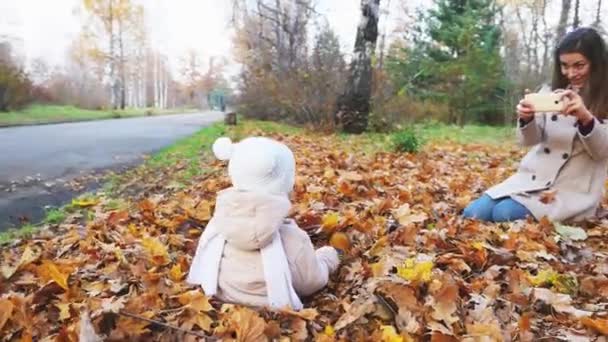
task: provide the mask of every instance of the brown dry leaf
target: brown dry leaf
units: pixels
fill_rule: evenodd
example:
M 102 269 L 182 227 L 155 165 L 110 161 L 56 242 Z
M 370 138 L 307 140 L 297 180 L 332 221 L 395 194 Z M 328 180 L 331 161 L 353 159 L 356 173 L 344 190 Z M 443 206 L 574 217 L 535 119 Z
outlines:
M 268 339 L 264 333 L 266 329 L 266 323 L 263 318 L 259 316 L 257 312 L 247 308 L 236 308 L 232 313 L 230 317 L 230 322 L 236 333 L 237 341 L 241 342 L 258 341 L 267 341 Z
M 65 290 L 69 290 L 68 283 L 68 279 L 72 271 L 72 267 L 60 267 L 56 264 L 48 260 L 44 260 L 40 266 L 38 266 L 37 270 L 39 277 L 45 281 L 55 281 L 59 286 Z
M 282 309 L 281 312 L 290 315 L 302 318 L 308 321 L 311 321 L 316 319 L 319 315 L 318 311 L 316 309 L 312 308 L 308 308 L 297 311 L 295 311 L 291 309 Z
M 363 297 L 358 299 L 350 305 L 349 309 L 342 315 L 334 325 L 335 330 L 338 331 L 346 327 L 356 321 L 364 315 L 374 311 L 376 300 L 372 297 Z
M 210 303 L 208 298 L 200 291 L 196 290 L 192 290 L 182 294 L 178 297 L 178 301 L 183 305 L 186 305 L 191 308 L 198 312 L 208 312 L 214 310 Z
M 4 278 L 8 280 L 21 268 L 37 260 L 40 256 L 40 251 L 32 249 L 30 246 L 27 246 L 23 252 L 19 260 L 16 265 L 12 266 L 4 265 L 0 266 L 0 270 Z
M 156 238 L 147 237 L 143 239 L 141 244 L 148 254 L 150 261 L 154 264 L 158 266 L 165 265 L 170 262 L 168 251 L 166 246 Z
M 2 329 L 6 323 L 11 317 L 13 312 L 14 306 L 14 305 L 10 300 L 6 299 L 0 299 L 0 331 L 2 331 Z
M 595 319 L 587 317 L 582 317 L 581 322 L 584 326 L 594 330 L 604 335 L 608 335 L 608 319 L 604 319 L 596 318 Z
M 428 215 L 422 212 L 413 212 L 410 207 L 410 205 L 406 203 L 401 206 L 393 211 L 393 215 L 400 225 L 406 226 L 415 223 L 419 223 L 423 222 L 428 219 Z

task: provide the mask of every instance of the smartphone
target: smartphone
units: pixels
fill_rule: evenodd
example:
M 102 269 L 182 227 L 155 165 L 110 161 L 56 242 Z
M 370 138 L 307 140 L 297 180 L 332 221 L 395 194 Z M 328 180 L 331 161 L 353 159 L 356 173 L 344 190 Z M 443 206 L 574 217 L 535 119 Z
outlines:
M 525 100 L 532 104 L 536 112 L 557 112 L 562 111 L 564 107 L 564 103 L 562 99 L 560 94 L 550 93 L 531 93 L 525 95 Z

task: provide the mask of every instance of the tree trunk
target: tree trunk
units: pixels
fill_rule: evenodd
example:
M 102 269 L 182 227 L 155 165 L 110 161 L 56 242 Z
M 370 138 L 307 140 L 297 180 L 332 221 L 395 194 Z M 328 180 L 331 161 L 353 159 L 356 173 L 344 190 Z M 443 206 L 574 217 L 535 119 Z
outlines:
M 109 65 L 110 90 L 111 96 L 110 100 L 112 109 L 116 109 L 117 98 L 116 89 L 116 80 L 115 73 L 116 73 L 114 45 L 114 33 L 113 2 L 114 1 L 110 0 L 108 4 L 109 8 L 108 15 L 108 19 L 109 35 L 108 33 L 109 41 L 109 59 L 110 67 Z
M 568 19 L 571 8 L 571 0 L 562 0 L 562 5 L 560 17 L 559 22 L 557 29 L 557 37 L 556 35 L 557 44 L 563 38 L 566 32 L 568 24 Z
M 370 106 L 370 102 L 372 86 L 372 68 L 371 63 L 372 57 L 375 51 L 378 34 L 378 24 L 380 0 L 361 0 L 361 10 L 362 12 L 361 21 L 358 27 L 354 51 L 350 68 L 350 74 L 346 85 L 345 92 L 340 97 L 337 102 L 337 109 L 336 120 L 344 132 L 360 134 L 367 129 Z
M 597 3 L 596 18 L 594 22 L 593 27 L 599 30 L 601 27 L 601 14 L 602 0 L 598 0 Z
M 123 24 L 122 19 L 118 21 L 119 33 L 118 37 L 119 49 L 120 74 L 120 108 L 125 110 L 126 104 L 126 87 L 125 62 L 123 38 Z
M 580 19 L 579 15 L 580 9 L 580 0 L 576 0 L 575 6 L 574 11 L 575 9 L 573 23 L 573 28 L 575 29 L 579 27 L 580 25 Z

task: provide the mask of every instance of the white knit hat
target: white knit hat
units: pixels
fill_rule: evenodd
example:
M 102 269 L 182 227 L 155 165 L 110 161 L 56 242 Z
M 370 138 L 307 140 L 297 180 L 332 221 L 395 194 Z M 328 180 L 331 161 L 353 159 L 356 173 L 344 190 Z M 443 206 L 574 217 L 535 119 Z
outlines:
M 233 185 L 236 189 L 250 191 L 277 194 L 287 194 L 292 191 L 295 179 L 295 161 L 292 151 L 285 145 L 275 140 L 262 137 L 249 137 L 238 143 L 233 143 L 228 137 L 223 137 L 216 140 L 212 148 L 215 155 L 219 160 L 229 160 L 228 170 Z

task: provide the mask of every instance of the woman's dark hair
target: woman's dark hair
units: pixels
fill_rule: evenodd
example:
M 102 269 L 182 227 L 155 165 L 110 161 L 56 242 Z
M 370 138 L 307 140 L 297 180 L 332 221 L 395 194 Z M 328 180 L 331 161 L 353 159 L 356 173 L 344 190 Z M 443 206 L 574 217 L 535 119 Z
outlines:
M 608 117 L 608 51 L 606 43 L 597 31 L 591 28 L 579 28 L 568 33 L 560 42 L 555 51 L 554 58 L 554 67 L 552 89 L 566 89 L 569 84 L 568 79 L 562 74 L 561 70 L 560 55 L 570 53 L 579 53 L 586 57 L 590 62 L 590 74 L 588 83 L 582 94 L 585 104 L 590 111 L 597 117 L 604 118 Z

